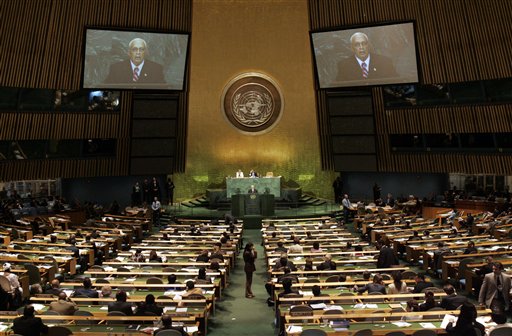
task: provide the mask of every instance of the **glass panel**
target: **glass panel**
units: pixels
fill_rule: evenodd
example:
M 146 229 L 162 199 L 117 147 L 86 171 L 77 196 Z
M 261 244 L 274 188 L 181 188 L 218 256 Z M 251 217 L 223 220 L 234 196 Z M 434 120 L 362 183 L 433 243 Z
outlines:
M 496 133 L 495 135 L 496 143 L 496 147 L 497 145 L 499 151 L 508 151 L 512 150 L 512 133 Z
M 405 134 L 395 134 L 390 136 L 390 143 L 393 151 L 408 150 L 423 150 L 424 148 L 423 139 L 421 135 Z
M 477 103 L 482 103 L 486 101 L 482 83 L 483 82 L 477 81 L 473 82 L 455 83 L 449 85 L 449 89 L 451 98 L 454 104 Z
M 393 85 L 391 86 L 386 86 L 383 88 L 384 96 L 385 103 L 387 107 L 395 107 L 412 106 L 416 105 L 416 85 Z
M 495 148 L 493 134 L 485 133 L 464 133 L 460 135 L 462 148 L 473 148 L 488 149 Z
M 118 111 L 120 107 L 120 91 L 90 91 L 88 98 L 88 111 L 100 111 L 109 112 Z
M 22 155 L 24 159 L 44 159 L 46 156 L 46 148 L 47 140 L 25 140 L 23 141 L 18 141 L 16 147 L 14 146 L 11 148 L 16 148 L 15 150 L 17 154 L 17 159 L 20 159 Z
M 504 79 L 493 80 L 485 81 L 484 83 L 488 100 L 494 102 L 512 102 L 512 78 L 506 78 Z
M 87 140 L 83 140 L 82 145 L 83 145 L 82 152 L 83 156 L 115 156 L 116 148 L 116 139 L 89 139 Z
M 19 109 L 22 111 L 49 111 L 53 110 L 54 102 L 55 98 L 55 94 L 53 90 L 37 89 L 22 89 L 21 92 Z
M 417 86 L 417 105 L 445 105 L 450 103 L 449 94 L 447 86 L 442 84 L 435 84 L 431 85 Z
M 18 99 L 19 88 L 1 88 L 0 91 L 0 109 L 3 110 L 16 111 L 17 107 Z
M 495 188 L 497 191 L 501 191 L 501 192 L 505 191 L 505 176 L 495 176 Z M 501 196 L 503 196 L 503 193 L 501 193 Z
M 55 109 L 59 111 L 80 111 L 85 112 L 88 108 L 88 99 L 89 91 L 82 91 L 60 90 L 56 90 L 54 102 L 55 102 Z
M 47 158 L 75 158 L 80 157 L 81 149 L 81 140 L 49 140 L 48 145 Z
M 448 133 L 444 134 L 425 134 L 426 140 L 426 147 L 433 149 L 454 149 L 459 148 L 459 144 L 457 135 L 452 133 Z

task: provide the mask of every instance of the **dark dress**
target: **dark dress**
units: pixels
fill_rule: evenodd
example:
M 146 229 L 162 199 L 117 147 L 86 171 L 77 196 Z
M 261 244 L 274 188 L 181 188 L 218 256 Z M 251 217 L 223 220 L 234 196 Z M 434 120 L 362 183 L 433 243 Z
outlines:
M 244 266 L 244 270 L 246 274 L 246 296 L 253 296 L 251 287 L 252 285 L 253 272 L 256 270 L 255 265 L 255 259 L 257 258 L 257 254 L 255 250 L 251 250 L 253 251 L 244 251 L 243 257 L 245 265 Z

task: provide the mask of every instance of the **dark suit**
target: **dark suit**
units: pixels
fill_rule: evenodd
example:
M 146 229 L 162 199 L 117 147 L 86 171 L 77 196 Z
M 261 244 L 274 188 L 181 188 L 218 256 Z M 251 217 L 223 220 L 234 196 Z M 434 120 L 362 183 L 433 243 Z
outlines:
M 425 289 L 431 287 L 435 287 L 433 283 L 431 282 L 424 281 L 420 281 L 414 286 L 413 293 L 420 293 Z
M 257 194 L 258 193 L 257 189 L 249 189 L 248 192 L 250 194 Z
M 45 294 L 50 294 L 56 296 L 58 296 L 62 291 L 62 289 L 58 288 L 51 288 L 47 290 L 46 289 Z
M 48 331 L 48 326 L 44 325 L 40 317 L 26 317 L 22 316 L 14 319 L 12 329 L 14 333 L 26 336 L 40 336 L 43 332 L 45 335 Z
M 446 310 L 456 310 L 457 308 L 468 300 L 466 297 L 459 295 L 454 294 L 443 297 L 441 303 L 440 302 L 440 307 L 444 308 Z
M 159 64 L 146 59 L 142 68 L 139 74 L 139 78 L 135 83 L 133 80 L 133 72 L 130 60 L 123 61 L 118 63 L 115 63 L 110 66 L 109 73 L 104 82 L 107 84 L 124 84 L 135 87 L 139 86 L 143 87 L 147 84 L 165 84 L 165 81 L 163 71 L 163 67 Z
M 98 292 L 96 290 L 92 289 L 78 288 L 80 289 L 76 289 L 73 295 L 73 297 L 78 297 L 76 296 L 81 295 L 86 296 L 92 298 L 98 298 L 99 296 Z
M 162 315 L 163 313 L 163 308 L 155 304 L 149 304 L 143 303 L 137 308 L 136 315 L 143 315 L 148 312 L 156 314 L 158 316 Z
M 132 304 L 127 302 L 117 301 L 108 304 L 108 312 L 117 311 L 122 312 L 129 316 L 133 315 Z
M 398 265 L 399 263 L 398 259 L 395 254 L 392 248 L 391 247 L 383 246 L 380 251 L 379 256 L 377 262 L 377 268 L 389 268 L 393 265 Z
M 353 55 L 338 63 L 338 73 L 336 81 L 338 82 L 351 81 L 370 81 L 370 85 L 372 80 L 378 80 L 397 77 L 397 76 L 392 60 L 385 56 L 376 54 L 370 54 L 370 62 L 368 68 L 368 75 L 366 79 L 363 78 L 362 69 L 355 56 Z

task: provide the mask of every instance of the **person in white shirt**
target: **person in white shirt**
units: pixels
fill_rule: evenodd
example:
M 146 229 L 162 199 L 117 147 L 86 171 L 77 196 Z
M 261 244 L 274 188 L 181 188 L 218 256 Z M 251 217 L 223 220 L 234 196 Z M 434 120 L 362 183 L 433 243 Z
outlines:
M 349 219 L 349 215 L 351 208 L 352 210 L 352 205 L 349 199 L 349 198 L 348 194 L 344 194 L 344 197 L 342 201 L 342 205 L 344 217 L 344 222 L 345 224 L 348 223 Z
M 303 252 L 303 248 L 300 244 L 300 239 L 297 237 L 295 237 L 293 241 L 293 245 L 290 246 L 288 252 L 289 253 L 295 253 L 302 254 Z
M 3 266 L 3 271 L 4 269 L 3 275 L 8 279 L 11 286 L 13 290 L 15 289 L 19 289 L 21 292 L 22 288 L 20 286 L 19 279 L 17 275 L 13 273 L 11 273 L 11 264 L 9 263 L 5 263 Z
M 236 178 L 243 178 L 244 176 L 243 170 L 242 172 L 240 169 L 236 172 Z
M 158 226 L 160 225 L 160 216 L 161 204 L 157 197 L 154 197 L 154 201 L 153 201 L 151 206 L 153 213 L 153 223 Z

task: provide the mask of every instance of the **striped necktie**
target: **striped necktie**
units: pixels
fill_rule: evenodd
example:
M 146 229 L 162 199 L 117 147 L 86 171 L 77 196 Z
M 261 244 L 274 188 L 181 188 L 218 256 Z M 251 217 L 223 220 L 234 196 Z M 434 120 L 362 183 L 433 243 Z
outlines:
M 139 77 L 139 68 L 137 67 L 135 67 L 133 71 L 133 80 L 134 82 L 138 81 Z
M 367 79 L 368 75 L 367 64 L 364 62 L 363 61 L 361 65 L 362 71 L 362 75 L 364 79 Z

